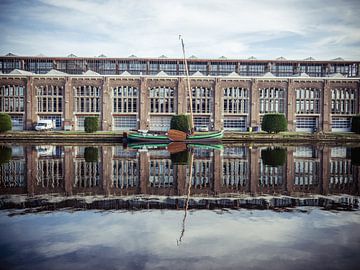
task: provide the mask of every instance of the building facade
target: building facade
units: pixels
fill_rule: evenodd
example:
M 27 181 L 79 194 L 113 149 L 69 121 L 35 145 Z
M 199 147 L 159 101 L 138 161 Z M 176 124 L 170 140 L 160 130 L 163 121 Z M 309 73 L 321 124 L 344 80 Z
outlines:
M 133 129 L 168 130 L 172 115 L 189 112 L 189 95 L 186 89 L 186 79 L 183 75 L 183 65 L 181 60 L 162 58 L 157 59 L 119 58 L 56 58 L 7 56 L 0 58 L 0 98 L 0 111 L 8 113 L 12 118 L 14 130 L 31 129 L 39 119 L 51 119 L 55 121 L 57 129 L 74 130 L 83 130 L 85 116 L 99 116 L 102 130 L 123 131 Z M 360 91 L 359 62 L 352 62 L 336 60 L 326 62 L 309 60 L 299 61 L 277 60 L 272 61 L 258 60 L 211 60 L 189 59 L 190 81 L 195 126 L 207 126 L 211 129 L 224 129 L 230 131 L 245 131 L 249 127 L 260 126 L 264 114 L 272 112 L 284 113 L 287 118 L 289 131 L 306 131 L 321 130 L 325 132 L 350 131 L 351 117 L 360 112 L 359 95 Z

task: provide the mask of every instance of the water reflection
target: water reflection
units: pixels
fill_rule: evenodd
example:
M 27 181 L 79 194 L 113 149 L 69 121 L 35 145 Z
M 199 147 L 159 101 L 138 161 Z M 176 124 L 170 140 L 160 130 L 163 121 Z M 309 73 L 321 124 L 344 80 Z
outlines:
M 66 197 L 74 196 L 101 195 L 108 197 L 137 195 L 168 196 L 166 200 L 154 202 L 145 200 L 136 202 L 140 208 L 183 208 L 188 191 L 188 183 L 191 183 L 190 197 L 199 197 L 204 200 L 189 200 L 189 208 L 196 207 L 204 208 L 215 207 L 221 202 L 224 206 L 237 207 L 242 204 L 242 200 L 232 200 L 240 196 L 283 195 L 300 198 L 312 195 L 359 195 L 359 167 L 355 156 L 356 148 L 321 146 L 323 147 L 308 146 L 266 147 L 259 146 L 233 145 L 221 147 L 192 146 L 193 158 L 190 180 L 190 168 L 186 159 L 189 157 L 186 152 L 177 156 L 164 145 L 149 148 L 141 147 L 127 148 L 117 145 L 92 146 L 88 145 L 14 145 L 1 147 L 2 156 L 0 168 L 0 194 L 22 194 L 31 196 L 51 194 L 59 194 Z M 280 204 L 291 205 L 293 198 L 282 198 Z M 269 199 L 256 204 L 269 206 Z M 116 204 L 129 204 L 129 201 L 120 202 Z M 323 200 L 312 196 L 310 200 Z M 106 207 L 112 207 L 109 199 Z

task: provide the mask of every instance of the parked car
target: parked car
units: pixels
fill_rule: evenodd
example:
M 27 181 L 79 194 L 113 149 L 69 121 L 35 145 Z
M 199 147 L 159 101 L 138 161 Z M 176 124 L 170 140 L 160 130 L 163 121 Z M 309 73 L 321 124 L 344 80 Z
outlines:
M 204 132 L 208 132 L 209 130 L 208 126 L 204 126 L 206 125 L 202 126 L 198 126 L 196 129 L 197 131 Z
M 41 131 L 53 130 L 55 126 L 55 124 L 53 120 L 39 120 L 36 125 L 34 130 Z

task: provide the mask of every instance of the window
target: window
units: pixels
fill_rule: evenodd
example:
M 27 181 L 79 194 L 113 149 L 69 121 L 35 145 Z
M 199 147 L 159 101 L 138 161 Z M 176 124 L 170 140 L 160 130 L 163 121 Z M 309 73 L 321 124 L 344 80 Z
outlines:
M 153 88 L 149 88 L 149 91 L 150 113 L 175 113 L 176 110 L 174 101 L 175 91 L 173 88 L 165 87 L 157 87 Z
M 37 162 L 37 169 L 36 182 L 37 186 L 41 187 L 42 188 L 49 188 L 51 189 L 59 187 L 64 187 L 64 164 L 63 159 L 50 159 L 46 158 L 48 159 L 39 159 Z
M 227 130 L 233 130 L 242 131 L 246 131 L 247 127 L 247 117 L 245 116 L 241 116 L 237 117 L 224 117 L 224 129 Z
M 21 159 L 16 159 L 12 158 L 9 162 L 1 165 L 0 168 L 0 187 L 6 188 L 25 187 L 26 187 L 26 173 L 27 175 L 25 158 L 21 157 Z
M 100 167 L 99 162 L 86 162 L 84 158 L 76 158 L 74 161 L 74 171 L 75 175 L 74 184 L 73 183 L 74 188 L 89 188 L 98 187 L 100 183 Z
M 37 103 L 37 111 L 40 112 L 62 112 L 63 110 L 63 99 L 64 87 L 62 86 L 47 85 L 45 86 L 35 86 L 36 91 Z
M 213 112 L 213 89 L 209 88 L 201 87 L 194 87 L 196 88 L 192 88 L 192 109 L 194 114 L 205 114 L 209 113 L 209 114 Z M 190 112 L 189 97 L 190 96 L 187 97 L 188 103 L 187 101 L 188 106 L 188 110 L 186 111 Z
M 269 113 L 273 112 L 278 113 L 284 113 L 285 111 L 285 91 L 284 89 L 276 88 L 262 88 L 264 89 L 259 89 L 260 93 L 260 113 Z
M 314 185 L 318 185 L 319 181 L 320 169 L 320 165 L 318 160 L 301 158 L 302 159 L 294 159 L 294 185 L 303 187 L 306 186 Z
M 223 110 L 224 114 L 239 114 L 248 113 L 249 111 L 249 90 L 245 88 L 235 87 L 231 87 L 233 88 L 224 88 L 223 91 L 224 95 L 223 102 Z
M 25 98 L 24 94 L 25 92 L 25 87 L 23 86 L 11 85 L 0 86 L 0 111 L 3 112 L 24 112 L 25 110 L 24 104 Z
M 195 116 L 194 119 L 194 124 L 195 130 L 197 127 L 206 126 L 210 129 L 209 130 L 212 128 L 210 124 L 210 117 L 208 116 Z
M 295 90 L 296 94 L 296 113 L 299 114 L 319 114 L 320 112 L 320 90 L 318 89 L 306 88 L 302 89 L 297 89 Z
M 342 88 L 338 89 L 332 89 L 331 92 L 331 113 L 334 114 L 355 114 L 357 113 L 356 108 L 356 90 L 352 89 Z
M 310 131 L 314 130 L 317 126 L 317 118 L 315 117 L 296 117 L 296 128 L 299 132 L 299 129 L 309 129 Z
M 74 87 L 75 112 L 86 112 L 99 113 L 100 111 L 100 89 L 102 88 L 95 86 L 77 86 L 79 87 Z
M 41 115 L 39 116 L 40 120 L 52 120 L 55 124 L 55 129 L 61 129 L 62 125 L 62 119 L 61 121 L 62 116 L 60 115 Z
M 351 118 L 347 117 L 332 117 L 332 128 L 334 132 L 334 129 L 341 129 L 343 131 L 350 131 L 351 129 Z
M 170 129 L 171 116 L 151 116 L 150 119 L 150 130 L 161 131 L 166 131 Z
M 234 189 L 238 189 L 241 187 L 245 187 L 247 184 L 249 180 L 249 174 L 248 161 L 243 159 L 235 158 L 223 158 L 222 182 L 222 185 L 226 187 Z
M 112 89 L 113 93 L 113 112 L 116 113 L 135 113 L 138 111 L 137 104 L 138 98 L 138 94 L 139 92 L 137 88 L 128 86 L 120 86 Z
M 196 189 L 200 189 L 209 188 L 213 180 L 213 164 L 212 159 L 194 159 L 193 166 L 191 181 L 192 188 Z M 187 165 L 186 171 L 187 169 L 186 175 L 189 175 L 189 169 Z
M 113 126 L 113 130 L 126 130 L 137 129 L 137 116 L 135 115 L 133 116 L 117 116 L 113 118 L 114 120 Z
M 113 171 L 112 187 L 118 188 L 121 189 L 125 189 L 137 187 L 139 186 L 139 172 L 138 163 L 136 159 L 130 159 L 127 158 L 123 159 L 114 159 L 112 162 Z
M 150 166 L 150 174 L 149 179 L 150 185 L 151 187 L 160 188 L 168 188 L 173 186 L 174 184 L 174 172 L 172 163 L 170 159 L 150 159 L 149 168 Z
M 260 169 L 260 175 L 259 184 L 261 188 L 270 187 L 282 186 L 284 182 L 284 166 L 273 167 L 264 165 L 262 161 L 260 161 L 260 166 L 259 171 Z
M 11 116 L 12 126 L 12 130 L 23 130 L 24 126 L 24 115 L 22 114 L 20 115 L 9 115 Z

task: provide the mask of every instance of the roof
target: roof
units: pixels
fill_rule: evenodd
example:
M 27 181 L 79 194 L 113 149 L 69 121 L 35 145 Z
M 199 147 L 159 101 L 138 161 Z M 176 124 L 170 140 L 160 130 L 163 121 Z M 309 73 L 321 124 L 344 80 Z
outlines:
M 9 53 L 4 56 L 18 56 L 12 53 Z
M 101 58 L 106 58 L 107 56 L 103 54 L 102 54 L 97 57 Z
M 266 72 L 262 77 L 275 77 L 275 75 L 274 74 L 270 72 Z
M 343 74 L 339 73 L 333 73 L 335 74 L 331 74 L 327 77 L 336 78 L 344 78 L 345 76 Z
M 190 76 L 199 77 L 201 77 L 205 75 L 200 72 L 200 71 L 196 71 L 195 73 Z
M 287 60 L 285 57 L 281 56 L 277 58 L 275 59 L 277 60 Z
M 100 75 L 100 74 L 96 72 L 91 70 L 87 70 L 87 71 L 83 73 L 83 75 L 88 76 L 96 76 Z
M 77 57 L 77 56 L 73 54 L 70 54 L 66 57 L 72 58 Z
M 338 57 L 330 60 L 334 61 L 343 61 L 345 60 L 341 57 Z
M 17 69 L 12 70 L 9 74 L 14 75 L 36 75 L 33 73 L 28 71 Z
M 161 71 L 157 74 L 155 75 L 157 76 L 161 76 L 161 77 L 165 76 L 169 76 L 168 75 L 166 72 L 162 71 Z
M 295 77 L 310 77 L 307 73 L 303 72 L 302 73 L 293 75 Z
M 188 58 L 191 59 L 197 59 L 199 58 L 194 55 L 192 55 Z
M 240 75 L 239 74 L 235 72 L 232 72 L 226 76 L 231 77 L 239 77 Z
M 169 58 L 165 55 L 162 55 L 158 57 L 164 59 L 165 58 Z
M 228 58 L 224 56 L 220 56 L 222 57 L 219 57 L 219 59 L 226 59 Z
M 309 61 L 315 61 L 316 59 L 310 56 L 311 57 L 308 57 L 302 60 Z
M 55 69 L 51 69 L 50 71 L 45 74 L 48 75 L 59 75 L 61 76 L 68 75 L 67 73 L 63 72 L 60 71 Z
M 249 60 L 257 60 L 257 58 L 253 56 L 252 56 L 247 59 Z
M 137 58 L 137 56 L 133 54 L 128 57 L 130 58 Z
M 121 73 L 120 76 L 127 76 L 132 75 L 127 71 L 125 71 Z

